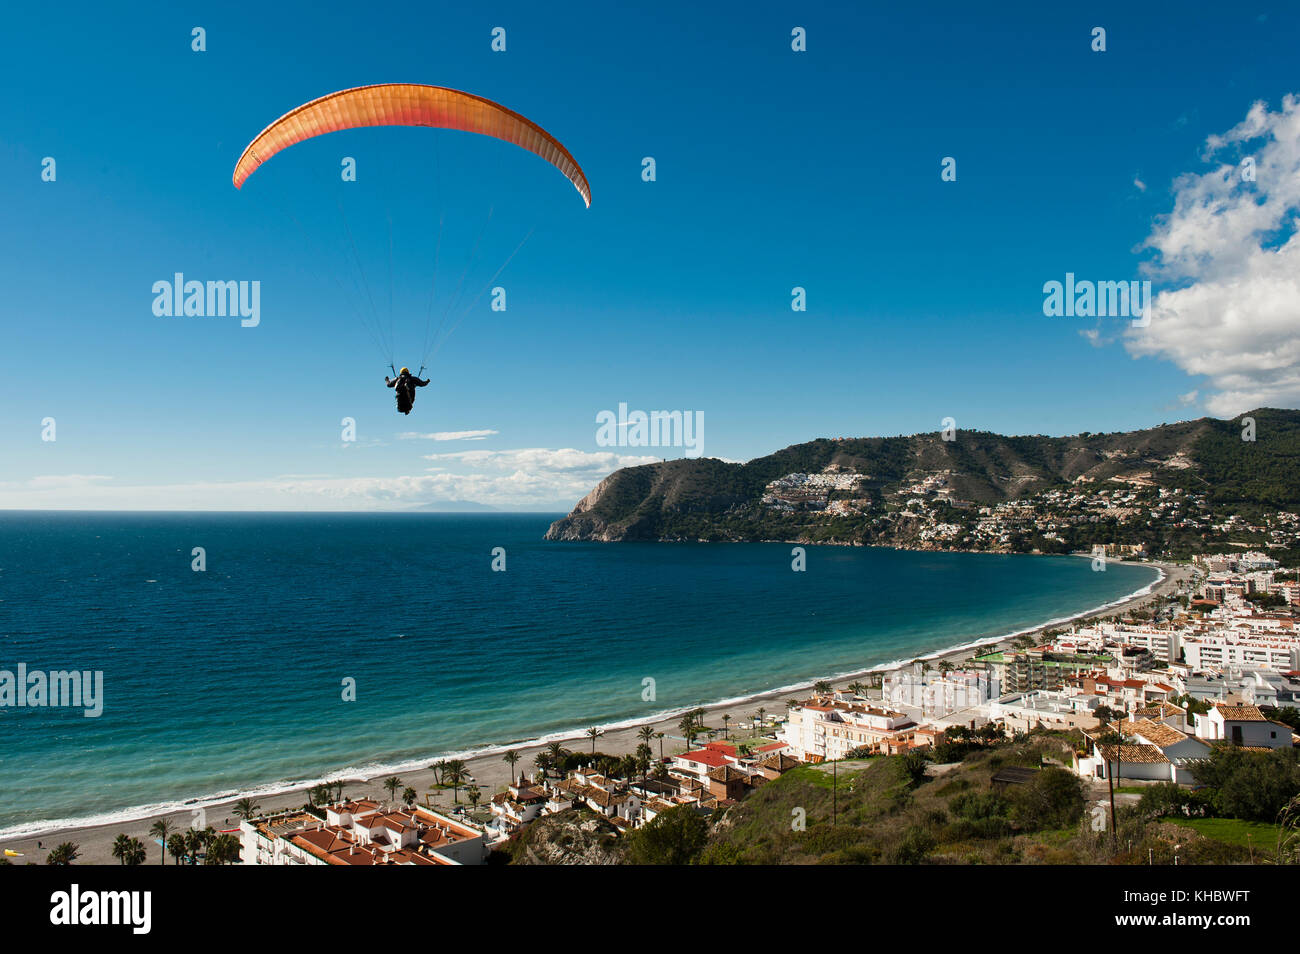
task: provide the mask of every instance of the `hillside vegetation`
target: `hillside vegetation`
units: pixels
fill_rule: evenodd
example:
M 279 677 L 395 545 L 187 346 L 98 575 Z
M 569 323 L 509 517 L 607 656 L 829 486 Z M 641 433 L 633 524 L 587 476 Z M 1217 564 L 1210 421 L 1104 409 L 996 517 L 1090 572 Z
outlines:
M 546 537 L 553 540 L 630 540 L 785 541 L 908 545 L 916 530 L 904 501 L 908 484 L 929 475 L 945 475 L 944 512 L 965 516 L 979 508 L 1055 490 L 1140 486 L 1147 493 L 1174 489 L 1196 495 L 1210 512 L 1249 515 L 1300 507 L 1300 411 L 1263 409 L 1244 415 L 1255 420 L 1255 440 L 1243 440 L 1243 420 L 1202 419 L 1128 432 L 1068 436 L 1007 436 L 959 429 L 950 441 L 937 432 L 909 436 L 812 440 L 739 465 L 712 459 L 679 459 L 622 469 L 606 478 L 566 516 L 552 525 Z M 860 477 L 852 491 L 831 491 L 829 499 L 855 498 L 842 511 L 778 508 L 762 501 L 770 483 L 791 474 L 834 474 Z M 1197 542 L 1188 535 L 1145 527 L 1109 533 L 1115 543 L 1128 537 L 1165 537 L 1183 548 Z M 1088 545 L 1096 540 L 1080 537 L 1069 545 Z M 1010 548 L 1030 549 L 1028 537 Z

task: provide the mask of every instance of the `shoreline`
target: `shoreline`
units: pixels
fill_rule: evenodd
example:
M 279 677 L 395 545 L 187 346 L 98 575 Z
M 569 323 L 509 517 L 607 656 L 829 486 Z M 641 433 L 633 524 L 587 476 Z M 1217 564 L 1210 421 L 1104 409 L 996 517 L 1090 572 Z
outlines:
M 63 841 L 74 841 L 82 848 L 78 860 L 81 864 L 117 864 L 110 854 L 114 838 L 123 833 L 141 838 L 148 849 L 146 864 L 156 864 L 159 847 L 146 833 L 155 820 L 166 818 L 177 830 L 188 828 L 195 812 L 203 810 L 207 823 L 218 829 L 235 827 L 239 821 L 230 814 L 239 798 L 252 797 L 264 812 L 301 807 L 308 789 L 324 781 L 344 782 L 345 797 L 372 797 L 384 802 L 383 778 L 401 774 L 404 786 L 414 787 L 423 797 L 435 780 L 428 767 L 433 761 L 460 758 L 487 798 L 510 780 L 510 771 L 500 756 L 512 748 L 521 755 L 518 771 L 532 772 L 532 757 L 552 742 L 565 742 L 572 751 L 580 751 L 589 740 L 583 728 L 574 728 L 509 742 L 398 763 L 355 766 L 312 779 L 273 782 L 236 792 L 220 792 L 157 805 L 141 805 L 78 819 L 56 819 L 12 826 L 13 835 L 0 835 L 0 848 L 18 851 L 26 857 L 13 859 L 14 863 L 41 862 L 52 847 Z M 666 736 L 651 743 L 656 754 L 672 755 L 681 743 L 674 733 L 682 713 L 696 708 L 708 713 L 743 707 L 750 714 L 764 704 L 807 690 L 823 678 L 839 689 L 867 675 L 895 670 L 916 660 L 934 661 L 963 657 L 976 649 L 1006 647 L 1018 638 L 1092 618 L 1132 611 L 1183 583 L 1193 572 L 1190 565 L 1145 561 L 1160 573 L 1154 581 L 1120 598 L 1073 615 L 1052 619 L 1017 631 L 972 640 L 909 657 L 783 685 L 753 693 L 596 726 L 603 731 L 596 749 L 607 755 L 633 751 L 640 741 L 636 731 L 647 724 Z M 452 792 L 437 790 L 432 799 L 434 807 L 447 812 L 452 806 Z

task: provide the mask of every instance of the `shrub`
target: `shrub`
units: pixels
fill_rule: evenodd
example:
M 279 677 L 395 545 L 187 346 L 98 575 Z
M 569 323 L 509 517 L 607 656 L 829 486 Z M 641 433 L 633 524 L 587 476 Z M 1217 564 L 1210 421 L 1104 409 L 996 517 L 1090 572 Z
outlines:
M 894 849 L 891 860 L 896 864 L 918 864 L 926 858 L 935 845 L 935 841 L 931 834 L 923 828 L 916 826 L 910 826 L 905 832 L 901 841 Z
M 1074 773 L 1058 768 L 1048 768 L 1040 771 L 1028 782 L 1014 789 L 1012 796 L 1013 818 L 1022 829 L 1027 831 L 1068 827 L 1076 824 L 1084 810 L 1085 802 L 1081 780 Z

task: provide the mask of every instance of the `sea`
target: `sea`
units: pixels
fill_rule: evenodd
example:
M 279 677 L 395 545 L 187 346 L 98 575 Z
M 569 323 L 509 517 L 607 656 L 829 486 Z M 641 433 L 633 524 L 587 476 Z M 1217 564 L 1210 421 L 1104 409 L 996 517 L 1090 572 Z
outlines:
M 240 792 L 272 794 L 312 780 L 358 777 L 425 766 L 433 759 L 481 754 L 531 741 L 580 737 L 585 727 L 635 724 L 683 709 L 725 701 L 737 718 L 751 714 L 753 696 L 775 690 L 794 693 L 820 678 L 863 671 L 1018 632 L 1122 600 L 1159 580 L 1154 566 L 1111 564 L 1101 573 L 1081 557 L 924 552 L 834 546 L 804 547 L 803 570 L 791 544 L 559 543 L 542 539 L 555 514 L 307 514 L 0 512 L 0 670 L 102 672 L 102 713 L 89 718 L 84 708 L 0 706 L 0 837 L 35 834 L 71 824 L 109 824 Z

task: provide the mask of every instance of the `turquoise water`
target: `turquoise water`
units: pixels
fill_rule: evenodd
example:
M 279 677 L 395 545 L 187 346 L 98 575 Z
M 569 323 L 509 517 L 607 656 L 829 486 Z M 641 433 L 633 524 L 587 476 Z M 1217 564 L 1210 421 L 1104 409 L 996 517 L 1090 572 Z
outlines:
M 541 540 L 554 515 L 30 514 L 0 514 L 0 670 L 102 670 L 105 711 L 93 720 L 74 709 L 0 708 L 0 834 L 41 829 L 52 820 L 123 817 L 195 797 L 253 789 L 268 791 L 332 773 L 356 774 L 603 724 L 642 720 L 667 710 L 742 697 L 1023 629 L 1112 602 L 1156 580 L 1152 567 L 1112 565 L 1102 574 L 1087 559 L 807 547 L 807 571 L 792 572 L 789 544 L 560 544 Z M 494 547 L 505 548 L 506 572 L 491 571 Z M 191 570 L 195 546 L 206 549 L 206 572 Z M 356 701 L 342 700 L 344 679 L 356 680 Z M 642 699 L 646 678 L 654 680 L 655 700 Z

